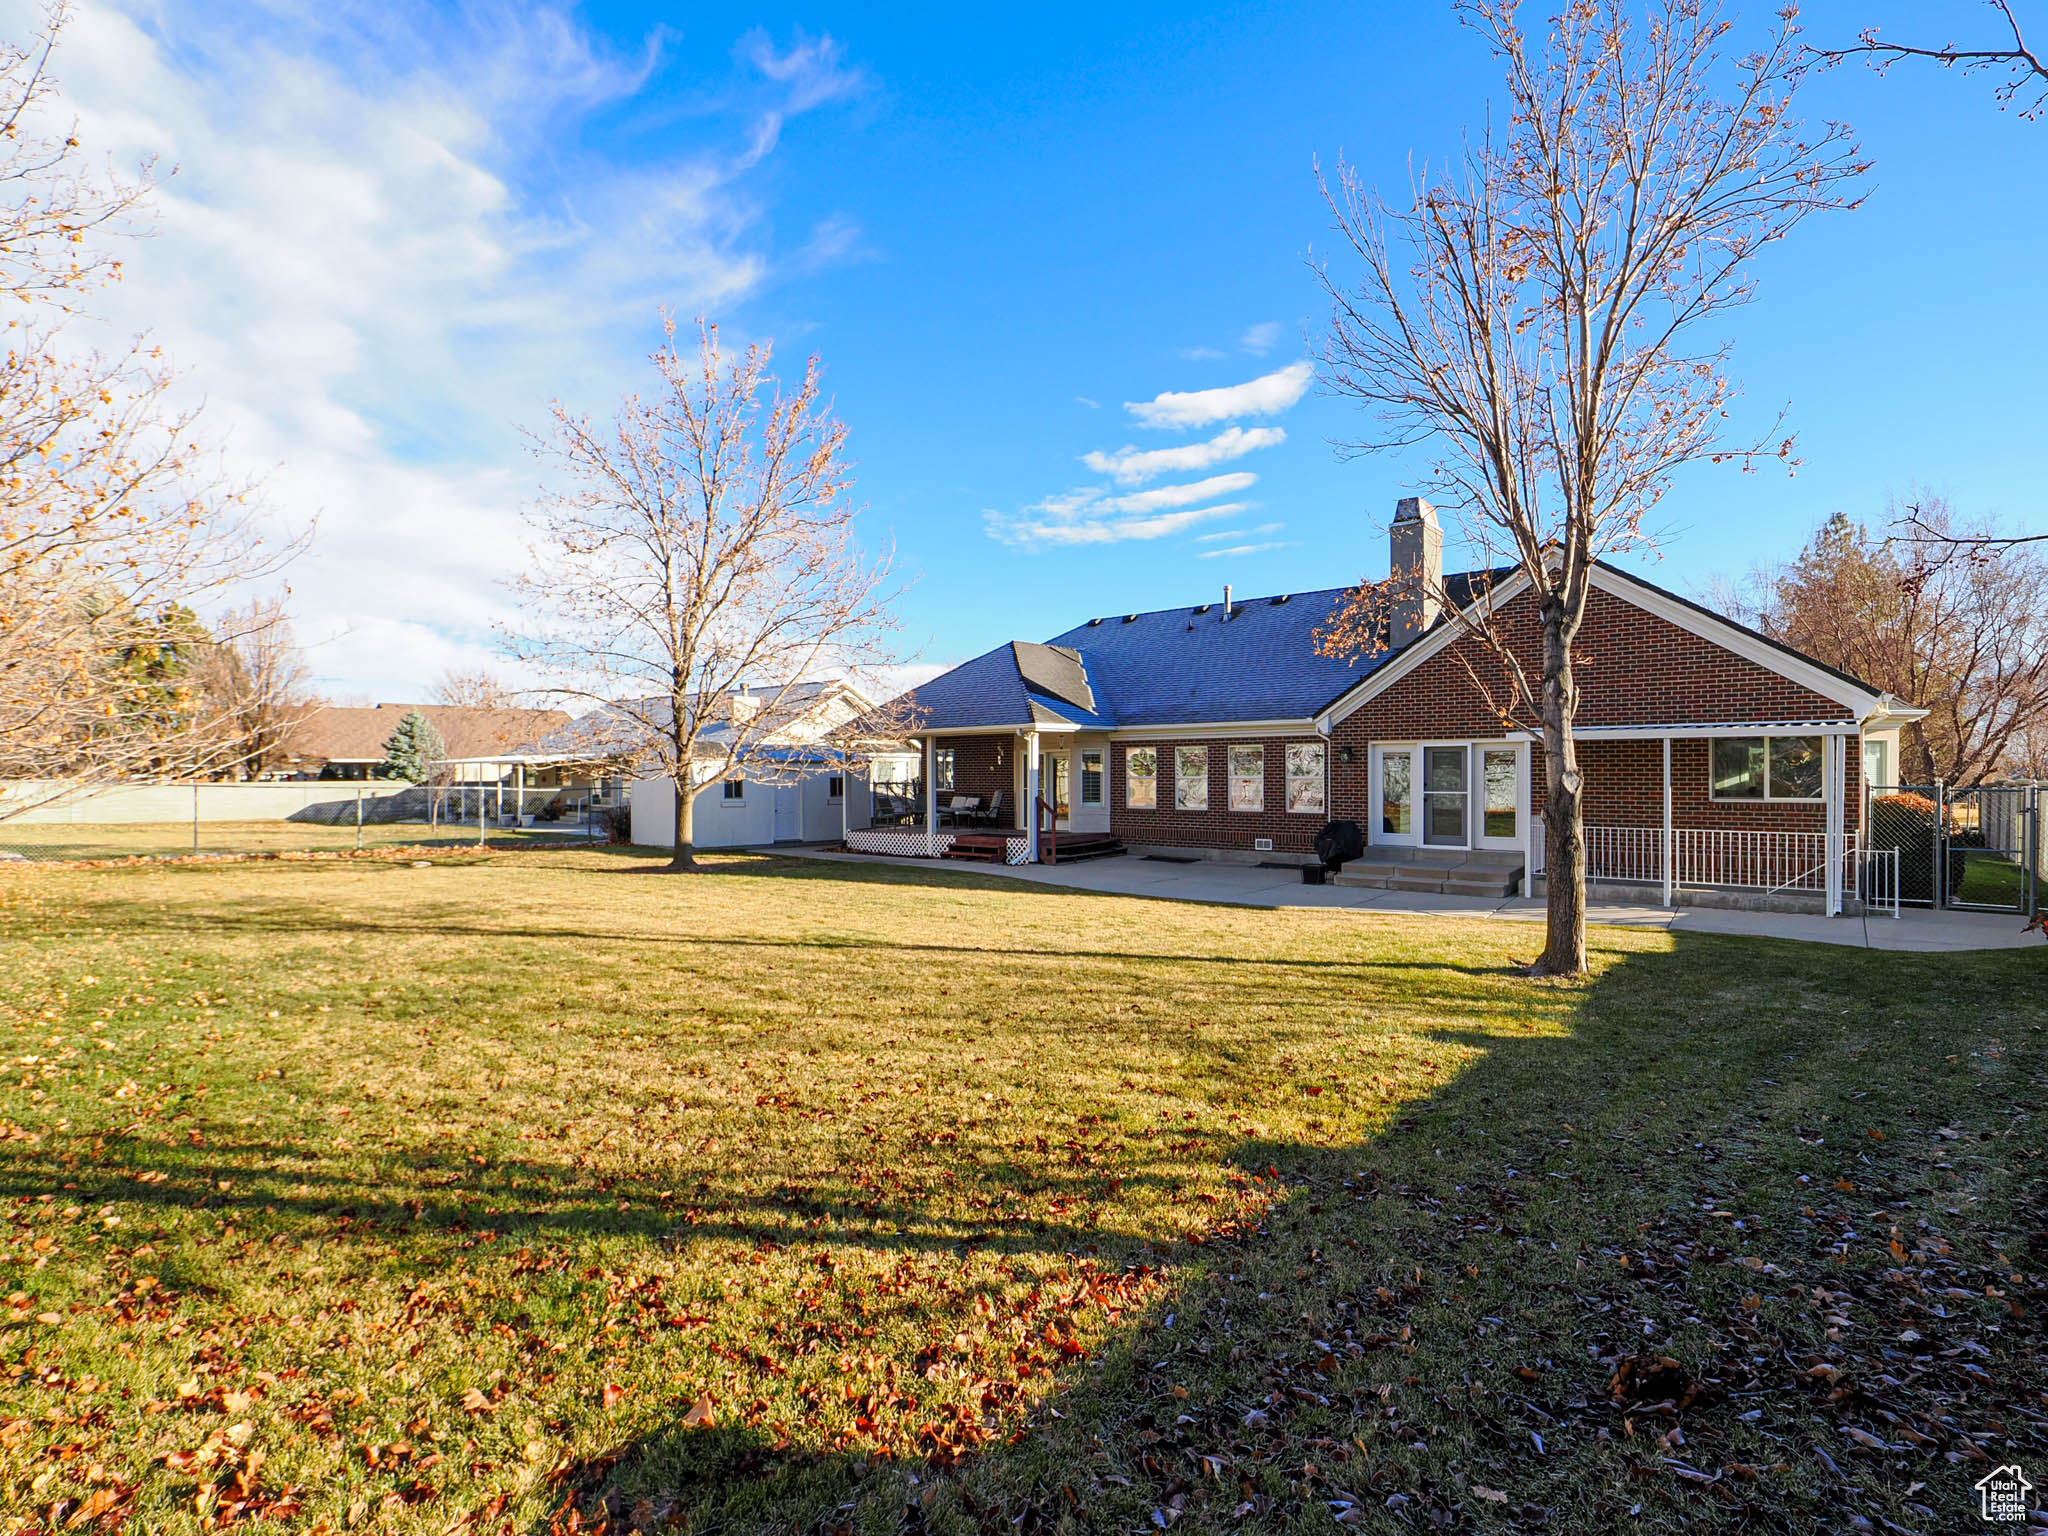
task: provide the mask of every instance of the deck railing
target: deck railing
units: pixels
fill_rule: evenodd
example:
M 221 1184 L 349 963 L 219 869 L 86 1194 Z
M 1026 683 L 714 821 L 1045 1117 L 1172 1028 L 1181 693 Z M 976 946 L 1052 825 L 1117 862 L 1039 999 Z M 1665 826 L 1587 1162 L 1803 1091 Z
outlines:
M 1825 894 L 1828 887 L 1828 838 L 1826 833 L 1722 829 L 1676 828 L 1671 839 L 1671 874 L 1674 887 L 1702 887 Z M 1589 879 L 1660 886 L 1665 878 L 1665 830 L 1659 827 L 1587 825 L 1584 829 Z M 1899 879 L 1897 850 L 1865 849 L 1854 830 L 1842 836 L 1842 890 L 1862 897 L 1874 910 L 1897 911 Z M 1544 872 L 1543 846 L 1540 836 L 1535 845 L 1537 872 Z

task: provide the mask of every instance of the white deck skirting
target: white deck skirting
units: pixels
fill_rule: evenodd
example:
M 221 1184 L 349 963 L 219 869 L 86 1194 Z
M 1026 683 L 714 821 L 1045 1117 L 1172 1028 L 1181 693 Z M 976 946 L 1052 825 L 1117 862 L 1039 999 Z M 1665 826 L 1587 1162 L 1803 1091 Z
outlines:
M 846 846 L 853 851 L 888 855 L 897 857 L 942 858 L 958 834 L 948 831 L 931 832 L 902 828 L 870 828 L 850 830 L 845 835 Z M 1005 837 L 1005 863 L 1022 866 L 1028 859 L 1028 839 L 1023 833 Z

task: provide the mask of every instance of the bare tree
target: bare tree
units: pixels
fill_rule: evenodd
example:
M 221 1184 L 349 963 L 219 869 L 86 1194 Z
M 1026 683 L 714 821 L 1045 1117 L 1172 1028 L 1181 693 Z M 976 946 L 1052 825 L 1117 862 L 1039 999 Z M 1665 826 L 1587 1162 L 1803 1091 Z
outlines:
M 445 706 L 495 709 L 519 707 L 519 696 L 492 670 L 480 667 L 468 671 L 449 669 L 437 680 L 433 693 L 434 702 Z
M 628 396 L 610 423 L 602 426 L 556 402 L 551 433 L 535 443 L 542 460 L 561 476 L 530 514 L 536 540 L 531 569 L 516 582 L 528 618 L 509 638 L 513 653 L 552 680 L 547 693 L 600 706 L 583 720 L 592 749 L 635 759 L 669 779 L 675 798 L 674 869 L 695 868 L 693 804 L 697 791 L 738 771 L 771 778 L 784 772 L 775 747 L 801 716 L 799 684 L 887 663 L 886 639 L 893 630 L 888 557 L 870 561 L 856 547 L 844 429 L 820 394 L 818 358 L 810 358 L 800 386 L 786 394 L 769 374 L 770 347 L 756 344 L 735 357 L 721 350 L 716 327 L 699 320 L 696 347 L 679 351 L 672 317 L 664 314 L 664 345 L 650 357 L 660 386 L 652 398 Z
M 1831 123 L 1809 138 L 1791 118 L 1798 52 L 1788 16 L 1758 51 L 1729 60 L 1720 51 L 1729 26 L 1709 0 L 1651 0 L 1640 24 L 1627 0 L 1568 0 L 1533 45 L 1520 27 L 1518 0 L 1463 0 L 1457 11 L 1504 65 L 1510 108 L 1506 130 L 1471 143 L 1448 178 L 1419 180 L 1408 207 L 1389 208 L 1344 164 L 1324 193 L 1363 276 L 1351 283 L 1318 268 L 1334 307 L 1321 373 L 1326 387 L 1371 409 L 1378 422 L 1350 451 L 1429 447 L 1428 490 L 1458 507 L 1467 546 L 1525 580 L 1540 627 L 1540 652 L 1515 642 L 1491 593 L 1455 616 L 1498 662 L 1505 709 L 1542 734 L 1550 921 L 1539 973 L 1578 973 L 1586 969 L 1581 776 L 1572 727 L 1580 703 L 1572 658 L 1594 561 L 1648 541 L 1645 519 L 1680 468 L 1702 460 L 1747 463 L 1791 453 L 1775 430 L 1747 447 L 1724 444 L 1727 346 L 1701 333 L 1752 294 L 1751 258 L 1814 212 L 1851 205 L 1844 184 L 1864 168 L 1845 129 Z M 1352 655 L 1382 646 L 1389 593 L 1419 580 L 1415 572 L 1393 572 L 1388 583 L 1362 585 L 1322 639 L 1329 654 Z
M 199 697 L 206 718 L 216 722 L 221 744 L 219 771 L 232 778 L 255 779 L 284 760 L 291 749 L 294 730 L 317 705 L 311 686 L 310 671 L 297 644 L 284 604 L 278 599 L 258 599 L 223 614 L 214 626 L 211 644 L 198 669 Z
M 1832 64 L 1860 57 L 1881 73 L 1902 60 L 1929 61 L 1950 69 L 2000 72 L 2006 77 L 1994 92 L 2003 107 L 2020 101 L 2020 117 L 2037 118 L 2048 103 L 2048 63 L 2027 41 L 2011 0 L 1986 0 L 2002 21 L 2005 38 L 1979 47 L 1965 47 L 1952 42 L 1935 47 L 1884 42 L 1876 27 L 1864 29 L 1855 45 L 1835 49 L 1811 48 L 1810 56 Z
M 119 274 L 105 237 L 129 232 L 149 186 L 149 167 L 130 182 L 83 171 L 77 132 L 48 128 L 54 86 L 49 67 L 68 15 L 58 4 L 28 46 L 0 42 L 0 291 L 8 332 L 0 363 L 0 773 L 46 786 L 0 799 L 0 819 L 113 779 L 147 774 L 216 772 L 237 750 L 233 727 L 207 708 L 194 671 L 206 640 L 194 614 L 291 555 L 293 544 L 266 553 L 251 521 L 248 486 L 228 483 L 194 444 L 194 415 L 169 404 L 170 371 L 146 339 L 111 354 L 86 346 L 68 331 L 92 289 Z
M 1987 552 L 1983 541 L 1993 535 L 1980 525 L 1958 525 L 1944 502 L 1931 498 L 1892 509 L 1887 526 L 1876 534 L 1840 513 L 1827 520 L 1793 561 L 1758 572 L 1748 591 L 1731 594 L 1730 611 L 1769 635 L 1930 710 L 1904 731 L 1901 770 L 1921 780 L 1973 784 L 1997 775 L 2033 776 L 2048 735 L 2048 560 L 2035 550 L 2012 546 Z

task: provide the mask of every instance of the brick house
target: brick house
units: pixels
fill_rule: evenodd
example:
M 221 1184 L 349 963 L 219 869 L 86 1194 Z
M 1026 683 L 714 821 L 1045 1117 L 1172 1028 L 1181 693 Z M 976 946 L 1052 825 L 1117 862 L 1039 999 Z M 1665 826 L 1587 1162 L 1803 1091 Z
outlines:
M 1508 696 L 1499 661 L 1451 610 L 1487 608 L 1527 669 L 1540 673 L 1540 628 L 1518 570 L 1443 573 L 1436 516 L 1426 501 L 1404 500 L 1391 530 L 1393 569 L 1422 569 L 1424 592 L 1395 605 L 1385 650 L 1349 661 L 1318 655 L 1316 637 L 1346 598 L 1342 587 L 1090 619 L 1043 644 L 1012 641 L 914 690 L 922 803 L 902 825 L 849 830 L 849 847 L 919 856 L 1003 857 L 1014 863 L 1103 851 L 1313 865 L 1315 834 L 1332 819 L 1358 822 L 1369 848 L 1340 880 L 1495 895 L 1541 882 L 1543 767 L 1540 734 L 1500 712 Z M 1848 909 L 1862 885 L 1863 784 L 1892 782 L 1900 729 L 1922 711 L 1636 576 L 1597 566 L 1577 647 L 1578 735 L 1591 874 L 1597 896 Z

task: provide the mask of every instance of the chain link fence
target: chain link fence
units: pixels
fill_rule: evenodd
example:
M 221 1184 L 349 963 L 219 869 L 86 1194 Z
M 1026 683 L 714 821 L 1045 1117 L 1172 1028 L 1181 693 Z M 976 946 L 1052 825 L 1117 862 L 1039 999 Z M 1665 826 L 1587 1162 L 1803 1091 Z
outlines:
M 2043 845 L 2043 786 L 2017 783 L 1960 788 L 1938 782 L 1924 785 L 1873 786 L 1869 801 L 1869 846 L 1896 850 L 1899 861 L 1899 898 L 1908 904 L 2029 915 L 2038 909 L 2048 877 L 2048 848 Z
M 612 784 L 576 789 L 517 788 L 509 784 L 424 785 L 311 781 L 251 784 L 123 784 L 82 792 L 44 785 L 0 786 L 0 862 L 95 861 L 146 858 L 275 856 L 404 847 L 448 848 L 514 844 L 556 846 L 627 840 L 629 829 L 623 786 Z

